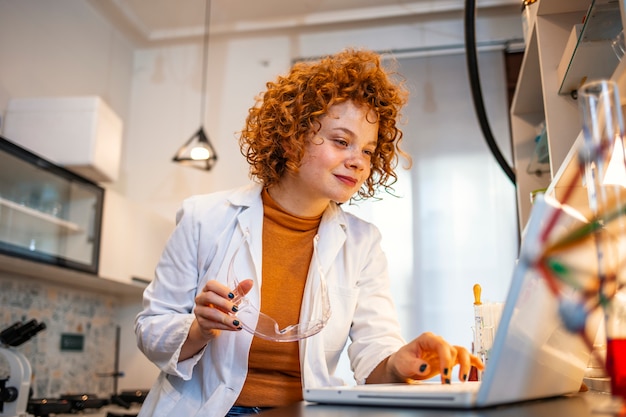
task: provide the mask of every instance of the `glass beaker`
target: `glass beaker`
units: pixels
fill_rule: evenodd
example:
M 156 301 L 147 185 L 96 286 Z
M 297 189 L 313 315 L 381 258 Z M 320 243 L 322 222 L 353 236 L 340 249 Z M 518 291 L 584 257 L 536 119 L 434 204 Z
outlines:
M 623 205 L 623 189 L 626 184 L 626 165 L 623 146 L 624 126 L 617 84 L 610 80 L 599 80 L 584 84 L 578 91 L 578 97 L 580 112 L 582 117 L 583 145 L 580 150 L 579 155 L 585 165 L 585 183 L 588 192 L 589 204 L 592 214 L 597 215 L 607 209 Z
M 584 183 L 587 188 L 590 216 L 590 223 L 595 224 L 593 235 L 597 260 L 598 304 L 604 308 L 607 343 L 607 373 L 611 378 L 612 394 L 626 399 L 626 295 L 618 290 L 626 281 L 626 197 L 626 160 L 624 152 L 624 126 L 618 88 L 615 82 L 607 79 L 585 83 L 579 90 L 579 102 L 583 125 L 584 143 L 578 154 L 585 167 Z

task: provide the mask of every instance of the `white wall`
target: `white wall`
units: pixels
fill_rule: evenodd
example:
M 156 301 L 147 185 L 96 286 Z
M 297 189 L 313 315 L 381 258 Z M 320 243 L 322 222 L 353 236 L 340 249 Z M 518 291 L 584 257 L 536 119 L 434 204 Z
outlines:
M 63 96 L 82 95 L 100 95 L 125 122 L 130 118 L 129 109 L 132 80 L 133 47 L 111 24 L 82 2 L 71 0 L 40 1 L 36 0 L 0 0 L 0 114 L 4 114 L 9 99 L 16 97 Z
M 175 152 L 200 126 L 201 52 L 199 45 L 181 45 L 161 47 L 137 51 L 131 105 L 132 117 L 125 146 L 126 162 L 122 176 L 126 180 L 124 192 L 127 196 L 149 205 L 166 216 L 172 218 L 182 199 L 193 194 L 204 193 L 244 184 L 248 181 L 247 164 L 239 151 L 236 132 L 241 129 L 249 107 L 254 104 L 254 97 L 263 87 L 265 82 L 289 66 L 289 55 L 279 52 L 288 46 L 284 38 L 277 37 L 236 40 L 212 43 L 210 48 L 205 126 L 210 139 L 218 153 L 218 163 L 211 172 L 197 170 L 175 164 L 170 162 Z

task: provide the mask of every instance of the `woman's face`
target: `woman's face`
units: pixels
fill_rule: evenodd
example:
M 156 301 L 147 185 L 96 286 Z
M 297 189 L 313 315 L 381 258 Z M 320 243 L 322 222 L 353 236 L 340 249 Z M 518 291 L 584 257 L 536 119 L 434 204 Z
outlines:
M 378 124 L 376 114 L 367 107 L 355 105 L 351 100 L 331 106 L 327 114 L 319 118 L 320 130 L 311 134 L 305 146 L 305 151 L 299 171 L 289 178 L 290 192 L 302 202 L 319 209 L 318 213 L 324 210 L 330 201 L 341 203 L 348 201 L 360 188 L 371 173 L 371 159 L 376 149 L 378 134 Z

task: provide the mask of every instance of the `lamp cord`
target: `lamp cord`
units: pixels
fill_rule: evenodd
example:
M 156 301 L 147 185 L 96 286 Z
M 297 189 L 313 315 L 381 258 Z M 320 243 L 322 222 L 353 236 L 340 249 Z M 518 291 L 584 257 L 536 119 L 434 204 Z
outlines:
M 207 78 L 208 60 L 209 38 L 210 15 L 211 13 L 211 0 L 206 0 L 205 11 L 205 19 L 203 49 L 202 79 L 201 103 L 200 124 L 202 127 L 204 124 L 204 120 L 206 101 L 206 90 Z
M 494 138 L 490 128 L 482 96 L 478 69 L 476 45 L 475 40 L 475 1 L 471 0 L 466 0 L 465 7 L 465 33 L 466 53 L 468 72 L 473 101 L 478 120 L 486 142 L 488 146 L 501 168 L 512 183 L 516 186 L 516 175 L 502 154 Z

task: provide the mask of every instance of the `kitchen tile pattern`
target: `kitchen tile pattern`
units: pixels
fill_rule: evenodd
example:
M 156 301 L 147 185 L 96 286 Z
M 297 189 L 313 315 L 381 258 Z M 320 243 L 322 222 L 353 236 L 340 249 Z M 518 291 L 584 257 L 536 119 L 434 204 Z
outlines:
M 30 360 L 33 370 L 33 381 L 32 386 L 34 398 L 57 397 L 62 394 L 89 393 L 108 398 L 113 392 L 113 378 L 97 375 L 103 373 L 110 373 L 114 370 L 115 336 L 116 331 L 115 312 L 119 307 L 119 303 L 114 296 L 59 286 L 47 282 L 20 277 L 14 277 L 0 273 L 0 331 L 19 321 L 27 321 L 33 319 L 45 323 L 46 329 L 36 334 L 33 338 L 14 349 L 21 352 Z M 82 351 L 60 351 L 61 333 L 80 334 L 84 336 L 84 347 Z M 2 364 L 0 360 L 0 375 L 2 375 Z

